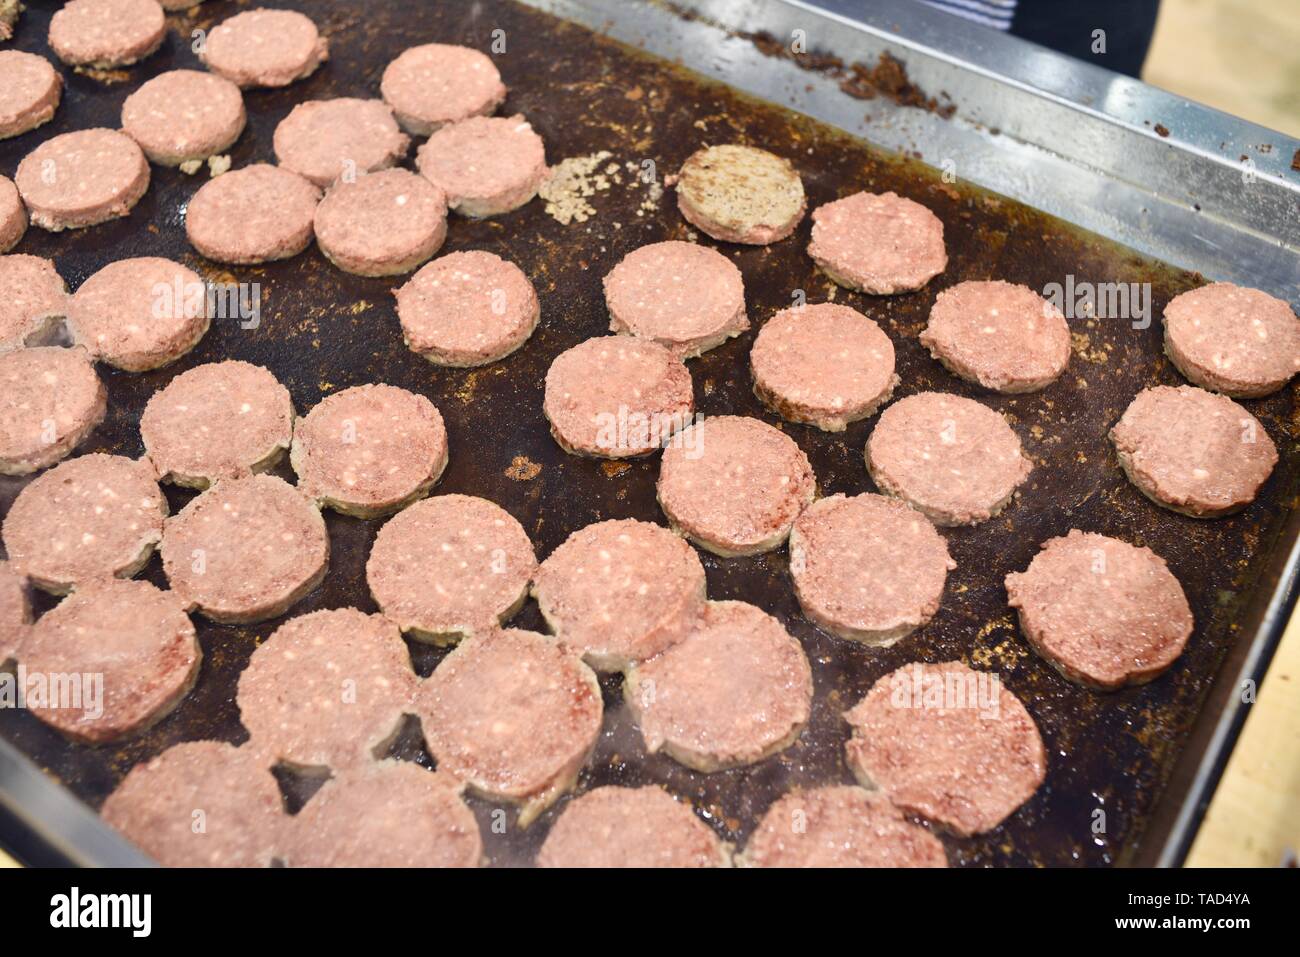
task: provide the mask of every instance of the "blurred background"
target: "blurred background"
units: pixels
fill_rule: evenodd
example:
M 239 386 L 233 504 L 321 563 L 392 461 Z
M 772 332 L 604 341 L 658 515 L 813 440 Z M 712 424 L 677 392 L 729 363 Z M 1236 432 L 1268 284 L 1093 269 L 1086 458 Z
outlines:
M 1152 42 L 1142 73 L 1143 81 L 1293 136 L 1300 138 L 1300 0 L 1162 0 Z

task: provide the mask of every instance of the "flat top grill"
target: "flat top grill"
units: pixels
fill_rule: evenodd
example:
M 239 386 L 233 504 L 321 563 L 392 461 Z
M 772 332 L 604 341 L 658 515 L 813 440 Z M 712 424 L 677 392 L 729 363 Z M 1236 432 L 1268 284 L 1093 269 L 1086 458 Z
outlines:
M 407 46 L 434 40 L 486 48 L 503 29 L 508 51 L 496 58 L 511 93 L 501 113 L 524 113 L 547 142 L 549 161 L 606 151 L 607 186 L 588 198 L 594 217 L 562 226 L 536 201 L 516 213 L 482 222 L 453 219 L 446 250 L 487 249 L 519 264 L 536 284 L 543 321 L 525 348 L 502 362 L 475 370 L 438 369 L 403 347 L 391 293 L 402 282 L 346 276 L 313 249 L 287 262 L 228 270 L 199 258 L 185 242 L 182 215 L 200 180 L 156 167 L 150 192 L 127 220 L 59 236 L 32 230 L 20 251 L 53 258 L 73 289 L 108 261 L 140 254 L 175 257 L 213 281 L 261 283 L 262 321 L 255 330 L 221 319 L 194 352 L 171 367 L 135 376 L 101 368 L 110 393 L 108 419 L 81 450 L 141 455 L 138 420 L 147 398 L 182 369 L 233 357 L 268 366 L 289 389 L 301 414 L 330 392 L 356 384 L 385 381 L 429 396 L 445 415 L 452 459 L 437 492 L 462 492 L 491 498 L 520 519 L 543 558 L 579 526 L 615 516 L 663 522 L 654 497 L 658 458 L 613 464 L 565 455 L 553 442 L 541 411 L 543 376 L 557 353 L 608 328 L 600 280 L 627 252 L 645 243 L 692 236 L 669 191 L 659 198 L 636 176 L 644 160 L 654 160 L 661 179 L 703 143 L 742 142 L 767 148 L 795 162 L 813 207 L 857 190 L 894 191 L 928 205 L 944 221 L 950 259 L 947 271 L 922 292 L 883 299 L 835 288 L 807 257 L 808 220 L 791 239 L 766 248 L 720 247 L 742 269 L 755 328 L 803 290 L 811 303 L 833 298 L 876 318 L 897 346 L 900 396 L 931 389 L 972 396 L 1006 414 L 1037 467 L 1005 514 L 979 526 L 944 531 L 956 566 L 935 620 L 891 650 L 868 649 L 821 634 L 802 618 L 791 587 L 785 552 L 726 560 L 704 555 L 710 598 L 749 600 L 775 615 L 803 642 L 813 666 L 816 694 L 811 723 L 796 745 L 753 767 L 706 775 L 645 753 L 615 677 L 603 677 L 606 728 L 579 787 L 657 783 L 692 803 L 726 839 L 742 844 L 768 806 L 789 787 L 852 781 L 843 761 L 844 712 L 880 677 L 907 662 L 958 659 L 998 673 L 1037 719 L 1047 745 L 1050 772 L 1040 792 L 1003 826 L 986 836 L 944 840 L 954 865 L 1102 864 L 1130 859 L 1243 613 L 1296 499 L 1295 388 L 1248 404 L 1280 447 L 1281 461 L 1258 501 L 1237 516 L 1200 522 L 1157 508 L 1125 481 L 1105 434 L 1135 394 L 1149 384 L 1182 382 L 1162 355 L 1158 316 L 1169 299 L 1202 281 L 1017 203 L 956 182 L 770 103 L 761 102 L 535 10 L 509 3 L 360 4 L 283 2 L 308 12 L 330 38 L 332 59 L 318 74 L 285 90 L 248 92 L 249 128 L 232 151 L 234 166 L 270 160 L 273 128 L 300 100 L 376 95 L 383 67 Z M 1100 695 L 1069 684 L 1029 650 L 1006 603 L 1003 576 L 1025 568 L 1041 542 L 1075 527 L 1154 548 L 1184 585 L 1198 625 L 1186 652 L 1169 673 L 1148 686 Z M 1139 331 L 1126 320 L 1071 320 L 1075 349 L 1066 376 L 1040 394 L 992 396 L 947 374 L 916 341 L 937 291 L 961 280 L 998 278 L 1039 289 L 1068 275 L 1099 281 L 1151 284 L 1154 323 Z M 223 627 L 195 617 L 205 657 L 197 686 L 176 712 L 141 737 L 104 749 L 71 744 L 24 712 L 0 711 L 0 734 L 93 807 L 99 805 L 132 766 L 183 740 L 245 740 L 234 701 L 237 678 L 254 648 L 280 623 Z M 239 9 L 233 2 L 209 2 L 194 22 L 178 17 L 161 52 L 109 83 L 70 73 L 64 104 L 49 127 L 0 145 L 0 170 L 11 176 L 22 156 L 51 134 L 117 124 L 122 101 L 145 77 L 197 63 L 187 43 L 191 27 L 208 28 Z M 345 605 L 374 611 L 363 566 L 379 524 L 326 513 L 332 548 L 329 576 L 292 614 Z M 778 424 L 753 395 L 747 362 L 753 331 L 689 363 L 701 413 L 751 415 Z M 861 458 L 874 419 L 837 434 L 781 424 L 810 456 L 822 495 L 874 491 Z M 527 830 L 490 828 L 492 803 L 472 798 L 493 864 L 529 862 L 563 801 Z M 15 46 L 41 53 L 52 4 L 31 4 Z M 431 765 L 413 723 L 394 752 Z M 417 671 L 430 673 L 445 652 L 412 643 Z M 281 773 L 292 808 L 309 796 L 311 784 Z M 6 510 L 25 481 L 0 478 L 0 510 Z M 512 624 L 544 630 L 531 601 Z M 193 495 L 167 486 L 173 512 Z M 143 576 L 166 587 L 156 558 Z M 1092 831 L 1095 810 L 1105 811 L 1105 832 Z

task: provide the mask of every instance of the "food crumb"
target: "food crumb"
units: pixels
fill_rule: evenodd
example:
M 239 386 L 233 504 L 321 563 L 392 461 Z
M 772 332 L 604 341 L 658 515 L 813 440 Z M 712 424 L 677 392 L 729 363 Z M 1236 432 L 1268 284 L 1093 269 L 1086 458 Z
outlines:
M 511 464 L 505 471 L 505 475 L 515 481 L 531 481 L 541 472 L 542 468 L 540 464 L 533 462 L 526 456 L 520 455 L 513 458 Z
M 210 178 L 214 178 L 227 172 L 231 168 L 232 162 L 229 154 L 218 155 L 210 156 L 207 161 Z
M 596 193 L 610 189 L 610 174 L 608 170 L 597 173 L 598 168 L 613 155 L 607 151 L 600 151 L 589 155 L 566 158 L 553 167 L 549 178 L 538 192 L 545 202 L 545 212 L 562 225 L 585 222 L 596 214 L 596 210 L 587 200 Z

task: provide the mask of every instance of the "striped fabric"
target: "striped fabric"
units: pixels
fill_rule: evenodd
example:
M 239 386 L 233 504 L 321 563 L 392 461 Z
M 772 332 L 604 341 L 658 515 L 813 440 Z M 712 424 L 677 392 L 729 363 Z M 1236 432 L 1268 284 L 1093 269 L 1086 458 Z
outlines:
M 986 26 L 1005 31 L 1010 29 L 1018 0 L 920 0 L 932 7 L 968 19 Z

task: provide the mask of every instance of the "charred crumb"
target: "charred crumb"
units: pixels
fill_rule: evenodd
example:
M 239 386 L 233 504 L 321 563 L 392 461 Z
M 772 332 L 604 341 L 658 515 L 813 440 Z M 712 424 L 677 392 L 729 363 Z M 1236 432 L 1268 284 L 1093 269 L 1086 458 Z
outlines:
M 838 81 L 842 91 L 857 99 L 871 100 L 881 96 L 901 106 L 923 109 L 947 119 L 956 112 L 956 105 L 945 91 L 934 98 L 910 81 L 904 63 L 889 53 L 882 50 L 875 65 L 856 62 L 846 64 L 840 57 L 815 51 L 796 54 L 784 43 L 765 31 L 754 33 L 738 33 L 739 37 L 750 40 L 764 55 L 790 60 L 803 69 L 820 73 Z
M 1159 136 L 1166 139 L 1170 134 L 1169 128 L 1160 123 L 1156 123 L 1154 127 L 1154 132 Z
M 530 460 L 527 456 L 520 455 L 513 458 L 511 464 L 504 473 L 507 477 L 515 481 L 530 481 L 538 476 L 542 470 L 542 466 Z
M 1290 168 L 1295 171 L 1300 171 L 1300 149 L 1297 149 L 1295 152 L 1291 161 Z

